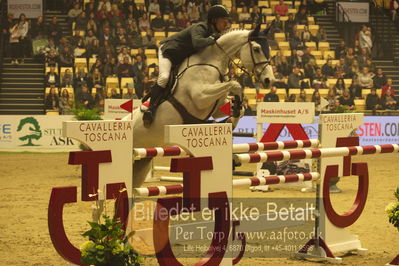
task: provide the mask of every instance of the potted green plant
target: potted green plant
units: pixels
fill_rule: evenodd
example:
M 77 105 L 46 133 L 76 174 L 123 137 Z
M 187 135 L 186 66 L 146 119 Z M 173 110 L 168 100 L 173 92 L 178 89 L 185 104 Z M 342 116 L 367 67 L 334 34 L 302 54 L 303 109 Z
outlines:
M 397 229 L 399 232 L 399 189 L 398 187 L 394 193 L 394 197 L 395 196 L 397 200 L 396 202 L 392 202 L 386 206 L 385 211 L 386 211 L 388 216 L 389 222 L 393 224 Z

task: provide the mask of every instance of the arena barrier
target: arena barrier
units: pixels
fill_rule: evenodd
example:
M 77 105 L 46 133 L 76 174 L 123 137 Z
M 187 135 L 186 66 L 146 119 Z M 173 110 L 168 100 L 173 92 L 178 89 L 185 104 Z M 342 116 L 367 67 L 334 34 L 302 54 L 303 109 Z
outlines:
M 392 152 L 397 152 L 399 148 L 397 144 L 366 146 L 355 145 L 359 138 L 346 137 L 362 123 L 362 114 L 335 114 L 321 115 L 320 144 L 325 148 L 288 151 L 269 151 L 258 154 L 232 154 L 232 134 L 230 125 L 195 125 L 165 126 L 165 142 L 182 147 L 173 150 L 180 156 L 182 150 L 193 157 L 172 159 L 171 170 L 184 173 L 183 185 L 178 185 L 141 188 L 133 188 L 132 165 L 133 128 L 132 121 L 78 121 L 64 123 L 64 136 L 76 139 L 90 147 L 92 151 L 70 152 L 69 164 L 82 164 L 82 201 L 91 201 L 117 198 L 116 193 L 124 193 L 118 204 L 123 206 L 117 213 L 124 225 L 129 229 L 128 213 L 130 209 L 128 204 L 134 196 L 150 197 L 183 193 L 182 197 L 157 198 L 153 229 L 150 229 L 159 265 L 171 265 L 170 262 L 177 262 L 171 247 L 173 233 L 168 219 L 163 221 L 156 219 L 164 207 L 168 210 L 177 204 L 178 208 L 176 214 L 181 213 L 183 206 L 194 206 L 201 209 L 201 203 L 195 200 L 199 197 L 208 199 L 208 209 L 215 211 L 215 219 L 207 223 L 207 229 L 223 237 L 211 240 L 207 261 L 216 265 L 237 263 L 245 252 L 245 236 L 234 240 L 228 232 L 232 227 L 237 232 L 250 232 L 255 223 L 242 220 L 234 221 L 229 219 L 228 210 L 218 210 L 220 206 L 228 206 L 229 199 L 234 200 L 232 187 L 270 184 L 293 183 L 304 180 L 315 181 L 317 185 L 316 198 L 317 202 L 316 207 L 315 236 L 298 251 L 297 257 L 322 258 L 337 262 L 341 260 L 333 255 L 338 252 L 356 251 L 361 255 L 365 253 L 357 236 L 351 234 L 344 229 L 355 223 L 362 213 L 367 198 L 368 186 L 368 171 L 366 163 L 351 163 L 351 156 Z M 289 158 L 319 158 L 319 172 L 262 178 L 249 178 L 233 181 L 231 168 L 233 157 L 241 163 L 255 163 L 265 160 L 285 160 Z M 53 189 L 49 204 L 48 215 L 50 235 L 54 246 L 59 254 L 69 262 L 80 264 L 80 250 L 73 246 L 66 235 L 62 217 L 63 205 L 77 201 L 77 187 L 60 187 Z M 358 176 L 359 180 L 358 190 L 355 202 L 348 212 L 342 215 L 337 214 L 332 207 L 329 194 L 329 182 L 332 178 L 350 175 Z M 223 145 L 210 147 L 190 147 L 188 140 L 182 133 L 182 128 L 218 127 L 223 133 L 216 137 L 223 139 Z M 226 249 L 227 243 L 238 241 L 244 248 L 233 260 L 233 251 Z M 286 224 L 282 222 L 267 223 L 267 215 L 262 217 L 262 228 L 278 228 Z M 314 245 L 313 251 L 308 249 Z M 101 190 L 105 192 L 94 193 Z M 188 228 L 193 229 L 189 223 Z

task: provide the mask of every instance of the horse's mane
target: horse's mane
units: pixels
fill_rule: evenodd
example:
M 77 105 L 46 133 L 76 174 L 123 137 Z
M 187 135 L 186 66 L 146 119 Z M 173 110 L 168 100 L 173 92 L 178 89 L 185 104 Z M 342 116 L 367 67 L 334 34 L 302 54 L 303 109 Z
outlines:
M 223 36 L 230 33 L 234 32 L 243 31 L 248 31 L 248 30 L 241 28 L 232 28 L 228 29 L 222 32 L 221 35 L 222 36 Z

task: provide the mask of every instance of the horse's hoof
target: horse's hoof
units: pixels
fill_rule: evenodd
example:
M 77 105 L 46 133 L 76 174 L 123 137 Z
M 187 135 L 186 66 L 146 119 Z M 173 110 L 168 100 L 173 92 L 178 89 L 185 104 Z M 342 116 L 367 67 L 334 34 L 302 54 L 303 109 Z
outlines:
M 342 190 L 335 185 L 331 185 L 329 189 L 330 193 L 334 193 L 334 194 L 338 193 L 342 193 Z
M 153 121 L 153 114 L 150 110 L 146 110 L 143 114 L 143 121 L 144 127 L 149 128 L 151 125 Z

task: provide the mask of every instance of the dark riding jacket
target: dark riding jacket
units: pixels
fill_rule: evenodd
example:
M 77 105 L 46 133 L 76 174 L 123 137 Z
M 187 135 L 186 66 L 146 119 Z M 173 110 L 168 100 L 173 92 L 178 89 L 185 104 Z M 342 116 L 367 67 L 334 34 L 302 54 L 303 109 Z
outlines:
M 215 43 L 214 38 L 210 37 L 217 32 L 213 26 L 205 22 L 201 22 L 193 25 L 169 37 L 161 42 L 163 56 L 169 59 L 174 65 L 178 65 L 182 63 L 184 59 L 206 47 Z

